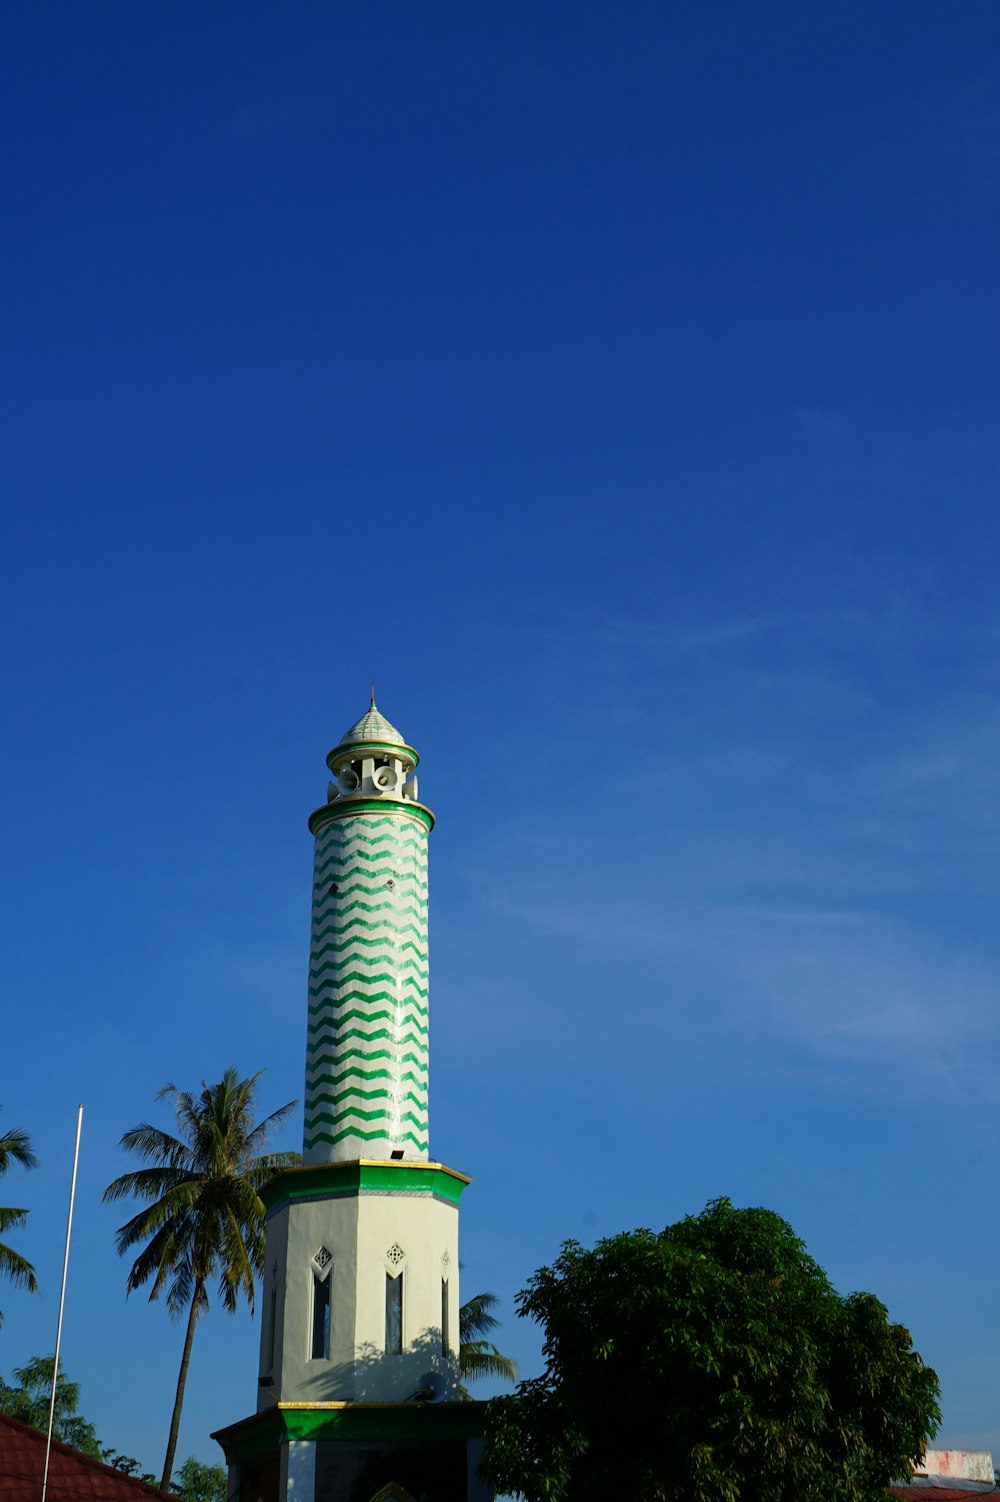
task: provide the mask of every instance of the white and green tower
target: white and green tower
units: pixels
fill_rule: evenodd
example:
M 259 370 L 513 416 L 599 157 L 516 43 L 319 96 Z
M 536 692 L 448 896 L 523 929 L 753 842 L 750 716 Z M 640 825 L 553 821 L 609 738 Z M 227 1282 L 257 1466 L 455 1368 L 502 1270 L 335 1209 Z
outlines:
M 370 709 L 329 754 L 328 802 L 309 818 L 315 842 L 303 1160 L 308 1164 L 343 1161 L 364 1157 L 395 1161 L 428 1158 L 428 1041 L 427 842 L 435 818 L 417 799 L 417 753 L 376 709 L 373 697 Z
M 417 753 L 377 710 L 373 694 L 370 708 L 329 753 L 327 802 L 309 816 L 314 852 L 302 1167 L 283 1172 L 262 1192 L 268 1214 L 257 1414 L 218 1433 L 230 1464 L 230 1498 L 246 1502 L 479 1502 L 491 1494 L 475 1474 L 480 1451 L 481 1405 L 463 1400 L 458 1373 L 459 1296 L 458 1211 L 467 1176 L 430 1159 L 428 1127 L 428 926 L 427 847 L 435 816 L 418 800 Z

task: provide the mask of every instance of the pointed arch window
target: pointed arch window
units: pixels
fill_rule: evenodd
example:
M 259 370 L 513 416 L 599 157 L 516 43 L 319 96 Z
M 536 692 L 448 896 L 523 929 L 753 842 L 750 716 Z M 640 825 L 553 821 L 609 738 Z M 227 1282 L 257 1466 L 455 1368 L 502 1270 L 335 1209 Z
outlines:
M 391 1482 L 382 1488 L 371 1498 L 369 1502 L 416 1502 L 409 1492 L 396 1482 Z
M 449 1283 L 447 1277 L 442 1277 L 441 1286 L 441 1347 L 442 1355 L 446 1357 L 452 1354 L 451 1347 L 450 1318 Z
M 311 1359 L 329 1359 L 331 1347 L 333 1262 L 332 1255 L 324 1245 L 312 1258 L 312 1307 L 310 1349 Z
M 399 1354 L 403 1351 L 402 1334 L 402 1309 L 403 1275 L 401 1270 L 398 1274 L 386 1273 L 385 1334 L 385 1354 Z
M 385 1264 L 386 1269 L 385 1292 L 385 1324 L 384 1347 L 386 1354 L 400 1354 L 403 1350 L 403 1309 L 405 1262 L 405 1254 L 395 1242 L 386 1253 Z
M 278 1268 L 275 1261 L 271 1271 L 271 1283 L 268 1307 L 268 1318 L 265 1367 L 265 1376 L 273 1373 L 275 1349 L 276 1328 Z

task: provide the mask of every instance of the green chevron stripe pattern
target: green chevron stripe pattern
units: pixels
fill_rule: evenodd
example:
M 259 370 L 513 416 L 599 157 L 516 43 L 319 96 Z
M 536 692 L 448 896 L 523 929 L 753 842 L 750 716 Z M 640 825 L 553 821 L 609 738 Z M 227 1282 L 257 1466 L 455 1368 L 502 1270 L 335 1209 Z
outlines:
M 341 1161 L 399 1151 L 427 1158 L 428 1030 L 427 835 L 408 818 L 386 814 L 341 817 L 322 825 L 317 833 L 314 867 L 312 939 L 310 952 L 304 1147 L 304 1162 Z

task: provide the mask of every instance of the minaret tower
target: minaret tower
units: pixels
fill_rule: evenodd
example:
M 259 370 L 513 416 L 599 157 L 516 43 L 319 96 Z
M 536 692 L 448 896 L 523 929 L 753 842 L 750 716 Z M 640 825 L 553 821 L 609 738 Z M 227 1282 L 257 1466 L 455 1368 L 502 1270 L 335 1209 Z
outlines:
M 418 800 L 417 753 L 377 710 L 373 690 L 370 708 L 328 754 L 328 799 L 308 820 L 315 841 L 309 974 L 303 1163 L 280 1174 L 262 1193 L 268 1215 L 257 1415 L 217 1433 L 230 1463 L 229 1495 L 236 1502 L 478 1502 L 490 1494 L 476 1476 L 482 1405 L 462 1399 L 458 1369 L 459 1307 L 458 1206 L 469 1178 L 428 1158 L 428 1026 L 427 845 L 435 816 Z
M 315 838 L 303 1159 L 306 1164 L 347 1161 L 361 1156 L 396 1161 L 428 1158 L 427 843 L 435 818 L 417 799 L 417 753 L 376 709 L 373 691 L 371 707 L 329 754 L 328 802 L 308 821 Z

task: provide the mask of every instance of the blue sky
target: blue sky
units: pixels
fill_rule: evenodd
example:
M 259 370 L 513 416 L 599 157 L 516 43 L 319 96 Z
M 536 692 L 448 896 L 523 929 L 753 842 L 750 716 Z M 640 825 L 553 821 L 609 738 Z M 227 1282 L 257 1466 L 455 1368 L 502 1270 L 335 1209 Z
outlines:
M 30 1130 L 43 1166 L 4 1179 L 3 1201 L 32 1207 L 17 1244 L 39 1266 L 41 1295 L 1 1288 L 0 1373 L 52 1344 L 76 1108 L 87 1111 L 63 1356 L 104 1439 L 159 1466 L 183 1332 L 125 1288 L 101 1188 L 127 1166 L 116 1139 L 153 1112 L 156 1089 L 264 1067 L 263 1105 L 302 1094 L 311 845 L 304 819 L 325 794 L 324 753 L 364 709 L 373 673 L 380 706 L 422 752 L 421 792 L 439 816 L 431 847 L 432 1153 L 475 1177 L 463 1211 L 464 1288 L 503 1296 L 502 1346 L 537 1371 L 539 1336 L 513 1318 L 512 1295 L 563 1240 L 670 1222 L 722 1193 L 784 1213 L 840 1288 L 876 1291 L 943 1377 L 946 1444 L 1000 1448 L 997 1324 L 1000 771 L 996 242 L 1000 221 L 1000 13 L 994 4 L 673 4 L 168 6 L 38 4 L 8 13 L 2 55 L 2 561 L 4 1032 L 0 1123 Z M 179 1453 L 216 1457 L 207 1433 L 254 1408 L 257 1327 L 214 1311 L 198 1333 Z

